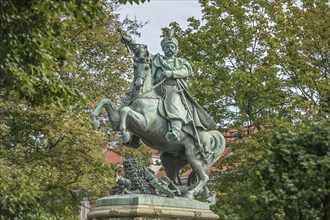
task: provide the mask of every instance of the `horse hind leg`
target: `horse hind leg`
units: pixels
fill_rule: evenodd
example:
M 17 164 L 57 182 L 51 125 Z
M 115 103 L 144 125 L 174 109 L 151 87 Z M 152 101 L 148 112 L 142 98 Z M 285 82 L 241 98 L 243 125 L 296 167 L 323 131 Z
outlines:
M 192 184 L 193 188 L 185 194 L 185 197 L 192 198 L 198 194 L 202 189 L 202 197 L 205 197 L 208 192 L 205 185 L 209 179 L 209 177 L 207 173 L 209 168 L 218 160 L 223 153 L 225 148 L 225 139 L 223 135 L 218 131 L 214 130 L 215 131 L 210 131 L 201 138 L 205 138 L 201 142 L 209 145 L 210 150 L 212 153 L 205 165 L 202 160 L 198 158 L 198 152 L 191 146 L 195 146 L 191 144 L 186 148 L 186 156 L 188 160 L 192 167 L 193 171 L 188 179 L 188 183 Z
M 185 153 L 186 157 L 192 168 L 198 177 L 197 179 L 197 183 L 195 185 L 192 189 L 185 193 L 185 197 L 193 199 L 207 183 L 209 179 L 209 177 L 207 173 L 204 168 L 203 160 L 197 157 L 198 152 L 196 152 L 195 145 L 192 143 L 190 143 L 185 145 L 186 149 L 185 148 Z

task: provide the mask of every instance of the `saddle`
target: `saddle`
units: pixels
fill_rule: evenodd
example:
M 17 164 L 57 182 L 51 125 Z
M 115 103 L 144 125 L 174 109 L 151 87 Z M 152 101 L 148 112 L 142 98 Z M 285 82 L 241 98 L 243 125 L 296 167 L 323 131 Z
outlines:
M 158 104 L 158 112 L 162 118 L 163 117 L 168 123 L 168 128 L 170 131 L 170 128 L 169 119 L 168 119 L 164 104 L 163 100 L 160 100 Z M 193 138 L 194 136 L 194 131 L 191 123 L 187 123 L 189 124 L 186 124 L 182 126 L 182 130 L 186 133 L 192 136 Z

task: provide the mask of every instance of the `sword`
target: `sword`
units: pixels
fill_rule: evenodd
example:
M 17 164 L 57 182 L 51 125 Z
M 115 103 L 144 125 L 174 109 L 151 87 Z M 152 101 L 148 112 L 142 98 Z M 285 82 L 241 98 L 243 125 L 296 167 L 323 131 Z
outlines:
M 207 161 L 206 156 L 204 150 L 204 149 L 201 144 L 200 138 L 196 127 L 192 113 L 185 96 L 183 92 L 183 89 L 180 81 L 178 80 L 180 79 L 176 79 L 179 89 L 179 91 L 183 100 L 183 102 L 192 120 L 192 124 L 195 135 L 196 134 L 198 145 L 198 149 L 202 157 L 203 162 L 206 164 L 207 164 Z

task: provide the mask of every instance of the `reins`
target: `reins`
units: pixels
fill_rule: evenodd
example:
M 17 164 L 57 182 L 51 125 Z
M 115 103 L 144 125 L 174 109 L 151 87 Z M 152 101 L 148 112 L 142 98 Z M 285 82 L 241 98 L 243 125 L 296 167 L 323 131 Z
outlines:
M 166 79 L 165 77 L 164 79 L 163 79 L 158 83 L 154 85 L 148 90 L 140 94 L 140 96 L 145 94 L 155 89 L 161 85 L 162 84 L 163 84 Z

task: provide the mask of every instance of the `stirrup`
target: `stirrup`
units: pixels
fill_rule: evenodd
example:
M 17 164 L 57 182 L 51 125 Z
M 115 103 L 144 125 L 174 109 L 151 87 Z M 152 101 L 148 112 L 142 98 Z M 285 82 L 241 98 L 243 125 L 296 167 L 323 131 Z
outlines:
M 169 131 L 168 133 L 167 131 L 166 137 L 167 141 L 172 142 L 179 142 L 180 140 L 179 134 L 178 132 L 180 131 Z

